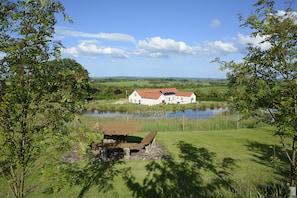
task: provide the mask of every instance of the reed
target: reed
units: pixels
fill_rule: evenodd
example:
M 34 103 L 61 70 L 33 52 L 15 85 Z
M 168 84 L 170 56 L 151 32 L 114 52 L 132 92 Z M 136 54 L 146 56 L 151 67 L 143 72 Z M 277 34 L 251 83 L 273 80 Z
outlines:
M 223 108 L 227 107 L 227 103 L 226 102 L 204 101 L 199 102 L 190 104 L 186 104 L 178 105 L 174 104 L 164 105 L 156 105 L 152 106 L 133 104 L 126 102 L 122 104 L 117 104 L 117 100 L 108 100 L 110 101 L 102 100 L 93 100 L 95 101 L 90 101 L 87 105 L 86 110 L 92 111 L 90 110 L 107 111 L 124 111 L 131 112 L 136 111 L 149 112 L 156 111 L 154 112 L 174 111 L 178 111 L 186 109 L 198 110 L 202 110 L 208 108 L 214 109 L 215 108 Z
M 211 118 L 205 119 L 200 119 L 178 118 L 146 118 L 134 117 L 132 118 L 128 116 L 108 117 L 82 116 L 80 116 L 81 123 L 88 127 L 92 127 L 95 123 L 99 123 L 113 121 L 117 122 L 118 121 L 132 121 L 140 124 L 143 126 L 142 131 L 160 131 L 158 132 L 167 131 L 204 131 L 221 130 L 225 130 L 245 128 L 255 128 L 259 127 L 268 126 L 266 124 L 261 122 L 257 122 L 253 119 L 243 120 L 238 120 L 238 115 L 236 114 L 225 113 L 223 114 L 217 115 Z M 138 111 L 138 113 L 143 114 L 148 113 L 138 109 Z M 166 112 L 155 112 L 156 116 Z M 135 109 L 134 112 L 135 114 L 137 112 Z

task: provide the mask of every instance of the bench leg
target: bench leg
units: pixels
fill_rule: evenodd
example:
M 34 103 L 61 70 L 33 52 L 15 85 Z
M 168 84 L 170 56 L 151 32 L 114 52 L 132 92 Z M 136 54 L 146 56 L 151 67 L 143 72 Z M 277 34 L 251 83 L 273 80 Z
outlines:
M 146 146 L 145 147 L 145 153 L 150 154 L 151 152 L 151 144 L 150 144 Z
M 146 146 L 145 147 L 145 153 L 146 153 L 150 154 L 151 153 L 151 149 L 154 148 L 156 148 L 156 138 L 154 138 L 151 143 Z
M 153 148 L 156 148 L 156 138 L 154 138 L 151 144 L 152 149 Z
M 123 148 L 124 154 L 124 159 L 130 159 L 130 148 Z

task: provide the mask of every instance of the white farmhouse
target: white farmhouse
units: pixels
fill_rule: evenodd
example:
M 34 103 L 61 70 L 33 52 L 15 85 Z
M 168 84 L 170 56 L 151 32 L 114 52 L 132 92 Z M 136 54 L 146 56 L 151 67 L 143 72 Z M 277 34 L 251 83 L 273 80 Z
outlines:
M 190 92 L 181 92 L 179 91 L 175 88 L 161 88 L 159 89 L 155 89 L 135 90 L 129 97 L 129 102 L 131 103 L 147 105 L 169 104 L 184 104 L 195 103 L 196 101 L 196 96 L 194 93 Z

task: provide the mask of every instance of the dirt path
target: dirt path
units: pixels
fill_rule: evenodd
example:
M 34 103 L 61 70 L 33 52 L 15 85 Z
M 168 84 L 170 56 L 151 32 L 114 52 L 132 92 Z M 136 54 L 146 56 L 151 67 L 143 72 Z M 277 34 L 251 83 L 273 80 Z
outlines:
M 119 99 L 119 100 L 111 104 L 123 104 L 128 103 L 128 99 Z

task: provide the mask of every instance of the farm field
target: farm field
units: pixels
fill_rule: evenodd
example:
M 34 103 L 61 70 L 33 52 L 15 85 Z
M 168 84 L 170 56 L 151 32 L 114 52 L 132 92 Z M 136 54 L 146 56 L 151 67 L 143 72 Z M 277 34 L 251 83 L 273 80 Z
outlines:
M 127 87 L 131 87 L 129 86 L 138 87 L 166 87 L 183 86 L 191 84 L 195 85 L 208 86 L 212 83 L 209 82 L 225 82 L 224 80 L 208 79 L 193 79 L 171 78 L 145 78 L 121 77 L 116 77 L 112 78 L 94 78 L 91 80 L 91 84 L 95 86 L 106 86 Z
M 42 181 L 42 189 L 36 189 L 27 197 L 76 197 L 81 193 L 86 197 L 130 197 L 134 196 L 151 197 L 157 194 L 167 198 L 167 195 L 178 195 L 185 198 L 190 192 L 195 197 L 218 197 L 252 197 L 258 194 L 275 193 L 274 187 L 276 184 L 283 185 L 289 169 L 286 164 L 286 160 L 280 147 L 278 137 L 273 136 L 274 131 L 270 128 L 266 127 L 262 128 L 230 130 L 208 131 L 189 131 L 185 132 L 179 131 L 174 132 L 168 131 L 159 132 L 157 136 L 157 141 L 163 145 L 167 152 L 171 154 L 173 158 L 172 160 L 157 160 L 153 161 L 137 160 L 129 160 L 106 164 L 100 162 L 94 163 L 93 166 L 88 166 L 82 163 L 77 173 L 83 173 L 75 185 L 63 188 L 58 192 L 44 193 L 43 190 L 49 185 L 46 181 L 35 178 L 30 179 L 32 183 L 39 183 Z M 3 180 L 0 180 L 0 197 L 10 197 Z M 134 136 L 144 137 L 148 131 L 134 134 Z M 181 185 L 180 189 L 175 185 Z M 105 166 L 109 168 L 107 171 Z

